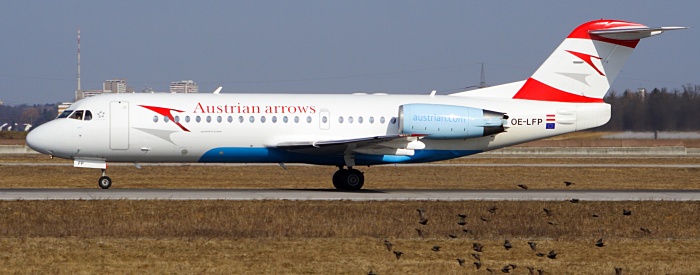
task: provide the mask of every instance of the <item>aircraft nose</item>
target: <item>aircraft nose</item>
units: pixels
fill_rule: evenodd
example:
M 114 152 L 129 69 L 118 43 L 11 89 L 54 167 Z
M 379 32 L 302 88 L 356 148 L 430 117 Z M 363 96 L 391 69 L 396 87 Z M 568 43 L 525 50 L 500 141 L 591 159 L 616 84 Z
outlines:
M 37 127 L 30 131 L 26 137 L 26 142 L 29 147 L 34 150 L 40 153 L 45 154 L 53 154 L 51 147 L 51 135 L 48 129 L 47 125 L 42 125 Z

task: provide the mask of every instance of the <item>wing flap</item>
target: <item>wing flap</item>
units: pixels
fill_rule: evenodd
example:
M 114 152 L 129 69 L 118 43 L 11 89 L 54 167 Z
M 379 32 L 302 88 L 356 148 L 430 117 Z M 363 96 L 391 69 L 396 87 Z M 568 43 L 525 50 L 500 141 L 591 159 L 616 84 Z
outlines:
M 383 149 L 405 149 L 407 148 L 422 149 L 423 147 L 416 143 L 418 139 L 426 135 L 412 134 L 398 134 L 396 135 L 390 135 L 369 137 L 335 140 L 311 141 L 283 142 L 276 145 L 277 148 L 293 152 L 306 154 L 319 155 L 335 155 L 354 154 L 356 151 L 364 153 L 372 152 L 372 149 L 381 149 L 383 150 L 377 150 L 377 154 L 383 154 L 389 151 Z

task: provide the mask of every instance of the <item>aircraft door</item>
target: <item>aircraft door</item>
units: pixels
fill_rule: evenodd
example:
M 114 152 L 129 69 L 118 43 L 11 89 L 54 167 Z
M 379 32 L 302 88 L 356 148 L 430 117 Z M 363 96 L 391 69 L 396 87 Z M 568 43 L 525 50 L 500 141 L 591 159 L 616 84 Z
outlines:
M 109 127 L 110 135 L 110 148 L 113 150 L 125 150 L 129 148 L 129 106 L 128 102 L 124 101 L 112 101 L 110 104 L 110 129 Z
M 328 110 L 321 110 L 319 113 L 319 125 L 321 130 L 328 130 L 330 127 L 330 115 Z

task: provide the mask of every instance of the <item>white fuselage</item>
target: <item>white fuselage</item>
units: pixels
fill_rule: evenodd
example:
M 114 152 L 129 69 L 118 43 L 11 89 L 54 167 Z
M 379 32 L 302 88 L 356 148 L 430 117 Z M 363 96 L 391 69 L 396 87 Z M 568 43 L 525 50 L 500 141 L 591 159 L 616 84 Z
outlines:
M 538 139 L 602 125 L 609 119 L 609 104 L 567 103 L 480 97 L 408 95 L 222 94 L 112 94 L 92 97 L 76 102 L 69 109 L 90 111 L 93 119 L 81 120 L 66 118 L 57 119 L 35 129 L 34 133 L 45 137 L 46 146 L 35 146 L 54 156 L 72 159 L 93 159 L 114 162 L 281 162 L 343 165 L 342 156 L 320 156 L 289 153 L 275 148 L 277 144 L 293 142 L 338 140 L 399 134 L 398 111 L 402 104 L 420 103 L 465 106 L 503 113 L 508 116 L 505 132 L 479 138 L 435 140 L 428 137 L 421 139 L 426 147 L 412 156 L 384 156 L 358 157 L 357 165 L 370 165 L 387 163 L 432 161 L 459 157 Z M 166 111 L 158 112 L 142 106 L 156 106 Z

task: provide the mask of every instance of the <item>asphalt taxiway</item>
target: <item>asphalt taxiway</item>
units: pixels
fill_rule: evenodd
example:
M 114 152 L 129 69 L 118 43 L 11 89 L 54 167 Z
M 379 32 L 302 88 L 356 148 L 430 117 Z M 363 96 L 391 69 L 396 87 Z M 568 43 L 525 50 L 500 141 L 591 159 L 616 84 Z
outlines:
M 552 201 L 577 199 L 581 201 L 700 201 L 700 190 L 448 190 L 426 189 L 365 190 L 355 191 L 340 191 L 332 189 L 116 189 L 103 190 L 99 189 L 37 189 L 0 189 L 0 200 L 9 201 L 48 200 L 281 200 L 302 201 L 306 200 L 327 201 L 343 200 L 354 201 L 474 201 L 482 200 L 491 201 L 505 200 L 514 201 Z

